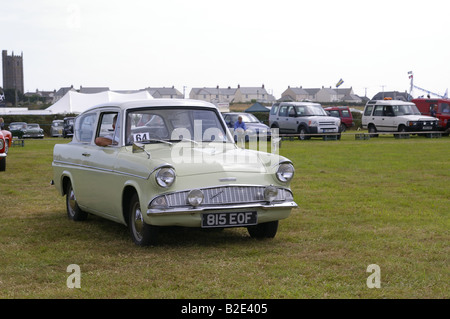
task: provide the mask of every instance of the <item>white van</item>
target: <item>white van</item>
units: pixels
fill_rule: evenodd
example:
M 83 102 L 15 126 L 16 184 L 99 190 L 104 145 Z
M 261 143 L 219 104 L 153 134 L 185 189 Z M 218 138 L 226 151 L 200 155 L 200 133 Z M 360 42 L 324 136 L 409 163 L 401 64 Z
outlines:
M 438 122 L 436 118 L 422 115 L 414 103 L 387 98 L 384 100 L 372 100 L 367 103 L 362 118 L 362 125 L 363 129 L 368 129 L 369 133 L 386 132 L 417 132 L 436 131 Z

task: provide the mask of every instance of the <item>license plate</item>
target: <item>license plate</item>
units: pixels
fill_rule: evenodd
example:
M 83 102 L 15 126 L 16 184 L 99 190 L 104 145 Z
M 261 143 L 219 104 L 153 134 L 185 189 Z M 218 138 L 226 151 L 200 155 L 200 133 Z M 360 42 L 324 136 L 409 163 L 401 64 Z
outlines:
M 257 212 L 234 212 L 232 213 L 210 213 L 202 214 L 202 228 L 227 227 L 237 227 L 255 225 L 257 224 Z
M 323 129 L 324 134 L 325 133 L 328 132 L 332 132 L 335 130 L 333 129 Z
M 433 128 L 430 126 L 423 126 L 423 129 L 426 130 L 430 130 Z

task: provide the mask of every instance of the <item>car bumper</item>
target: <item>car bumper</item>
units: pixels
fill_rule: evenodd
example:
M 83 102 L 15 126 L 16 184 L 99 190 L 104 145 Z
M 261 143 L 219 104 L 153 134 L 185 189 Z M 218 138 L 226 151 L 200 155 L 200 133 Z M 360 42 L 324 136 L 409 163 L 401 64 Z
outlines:
M 24 138 L 43 138 L 44 136 L 44 134 L 25 134 L 21 137 Z
M 310 127 L 309 130 L 309 134 L 314 134 L 339 133 L 339 128 L 337 127 Z
M 0 158 L 4 158 L 8 156 L 7 155 L 6 153 L 0 153 Z
M 163 210 L 153 209 L 147 209 L 147 222 L 152 225 L 161 226 L 201 227 L 202 223 L 202 214 L 209 213 L 223 213 L 228 214 L 253 211 L 257 213 L 257 223 L 259 224 L 284 219 L 290 215 L 292 209 L 298 207 L 296 203 L 290 200 L 289 202 L 275 203 L 246 204 L 232 205 L 222 205 L 191 208 L 187 207 Z M 236 225 L 236 227 L 240 227 L 243 225 Z M 234 226 L 225 226 L 229 228 Z
M 437 126 L 433 125 L 423 125 L 425 126 L 419 125 L 414 125 L 412 126 L 408 126 L 406 129 L 407 132 L 413 132 L 430 131 L 435 131 L 437 130 Z

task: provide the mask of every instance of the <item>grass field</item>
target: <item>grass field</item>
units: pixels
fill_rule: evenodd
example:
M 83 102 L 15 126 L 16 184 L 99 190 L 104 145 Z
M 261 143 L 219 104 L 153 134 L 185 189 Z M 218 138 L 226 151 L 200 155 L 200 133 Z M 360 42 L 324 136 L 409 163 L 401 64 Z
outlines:
M 296 173 L 292 188 L 298 205 L 289 218 L 281 221 L 277 236 L 271 240 L 256 240 L 249 237 L 245 229 L 228 229 L 220 232 L 173 228 L 162 230 L 161 246 L 140 248 L 132 243 L 125 226 L 92 216 L 85 222 L 71 222 L 66 216 L 64 200 L 49 183 L 52 178 L 52 151 L 55 143 L 67 143 L 62 139 L 27 140 L 25 147 L 12 147 L 8 155 L 6 172 L 0 173 L 0 298 L 305 298 L 449 298 L 450 186 L 450 138 L 429 139 L 421 137 L 397 140 L 388 135 L 366 141 L 356 141 L 352 135 L 344 135 L 341 141 L 284 141 L 280 153 L 294 161 Z M 81 271 L 81 289 L 69 289 L 66 284 L 68 277 L 67 266 L 78 264 Z M 369 289 L 366 283 L 371 273 L 366 271 L 371 263 L 380 266 L 381 288 Z

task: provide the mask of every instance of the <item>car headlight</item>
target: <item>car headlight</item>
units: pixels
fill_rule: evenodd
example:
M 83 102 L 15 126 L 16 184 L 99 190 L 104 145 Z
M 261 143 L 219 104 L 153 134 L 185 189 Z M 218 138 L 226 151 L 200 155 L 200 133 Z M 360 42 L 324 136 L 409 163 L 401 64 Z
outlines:
M 280 165 L 279 165 L 278 169 L 276 173 L 276 176 L 278 180 L 284 183 L 290 182 L 292 179 L 294 175 L 295 170 L 292 164 L 288 163 L 284 163 Z
M 203 201 L 204 199 L 204 195 L 202 191 L 198 189 L 195 189 L 190 191 L 187 197 L 187 200 L 189 204 L 195 207 L 199 206 Z
M 314 127 L 318 126 L 318 122 L 315 120 L 310 120 L 308 124 L 310 125 L 308 126 L 313 126 Z
M 174 182 L 176 178 L 175 170 L 172 168 L 161 168 L 157 173 L 155 178 L 158 185 L 164 188 L 167 188 L 171 186 Z
M 1 138 L 0 143 L 0 149 L 1 151 L 4 147 L 4 142 Z

